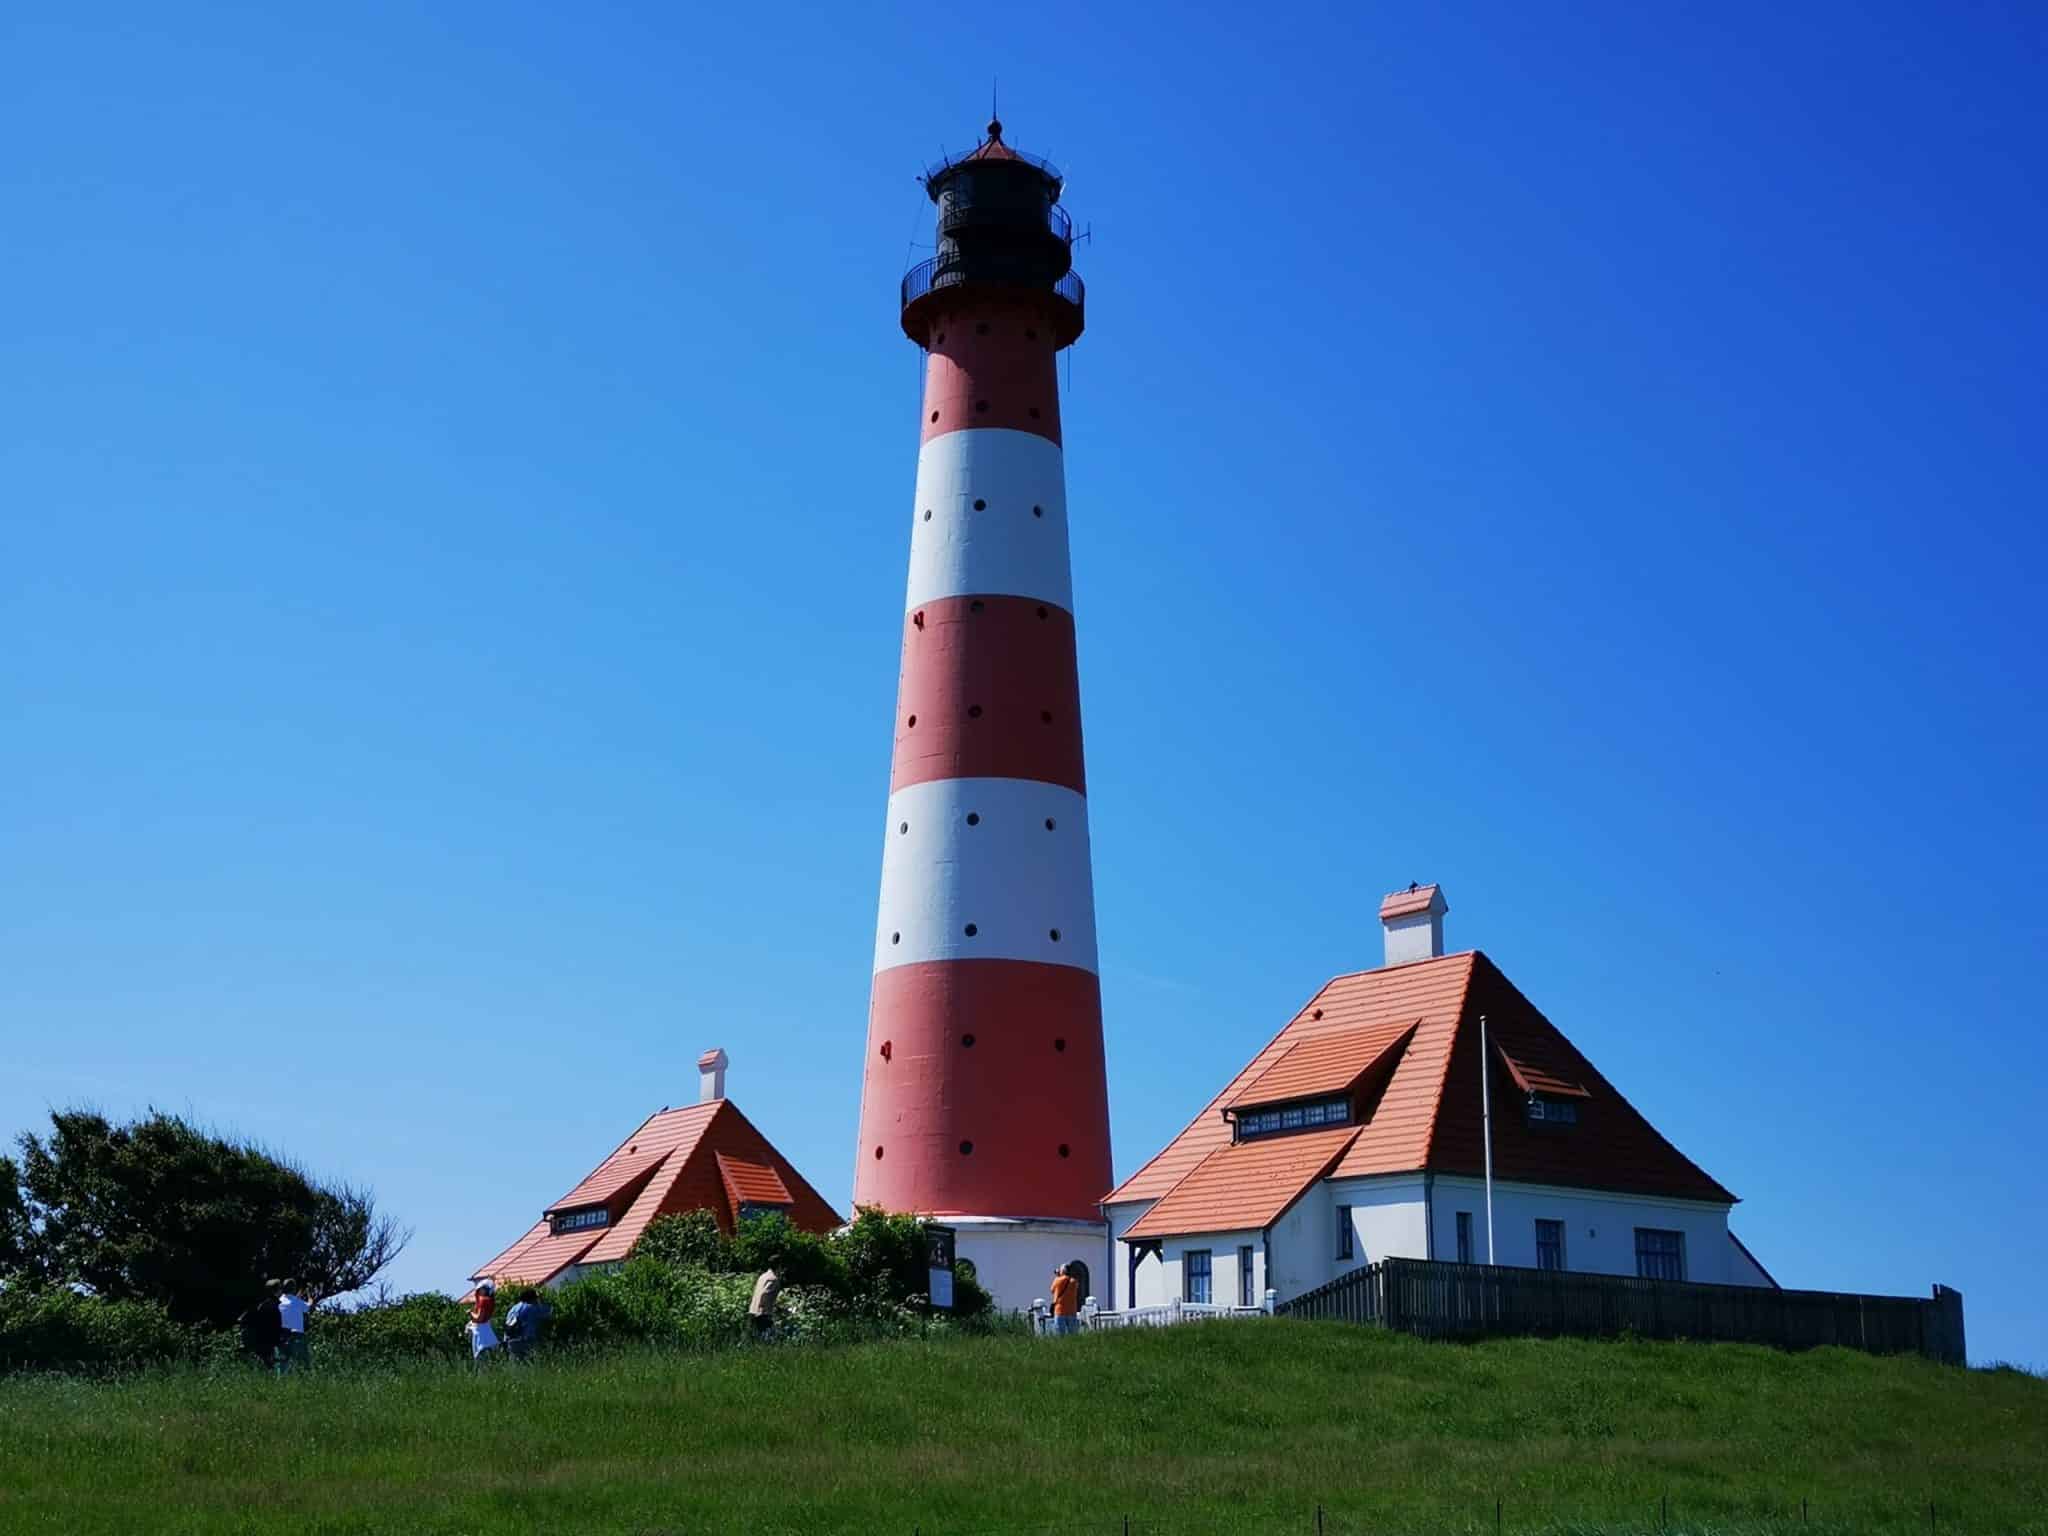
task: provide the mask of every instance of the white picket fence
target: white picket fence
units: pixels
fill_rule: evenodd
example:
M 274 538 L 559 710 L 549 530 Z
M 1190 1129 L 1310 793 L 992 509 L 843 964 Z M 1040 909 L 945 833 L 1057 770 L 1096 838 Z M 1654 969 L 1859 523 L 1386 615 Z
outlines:
M 1132 1308 L 1121 1311 L 1101 1309 L 1093 1296 L 1084 1305 L 1077 1319 L 1083 1331 L 1136 1327 L 1166 1327 L 1184 1323 L 1249 1319 L 1271 1316 L 1276 1300 L 1275 1292 L 1268 1290 L 1261 1306 L 1246 1307 L 1175 1300 L 1162 1305 Z M 1033 1333 L 1049 1335 L 1054 1332 L 1052 1317 L 1046 1301 L 1036 1299 L 1028 1312 Z

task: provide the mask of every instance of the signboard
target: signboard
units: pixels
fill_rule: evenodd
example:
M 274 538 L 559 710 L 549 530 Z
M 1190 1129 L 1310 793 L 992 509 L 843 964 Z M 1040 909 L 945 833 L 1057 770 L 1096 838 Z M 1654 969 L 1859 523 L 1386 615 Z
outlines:
M 955 1231 L 951 1228 L 933 1225 L 926 1228 L 929 1247 L 928 1270 L 928 1295 L 933 1308 L 951 1310 L 954 1304 Z

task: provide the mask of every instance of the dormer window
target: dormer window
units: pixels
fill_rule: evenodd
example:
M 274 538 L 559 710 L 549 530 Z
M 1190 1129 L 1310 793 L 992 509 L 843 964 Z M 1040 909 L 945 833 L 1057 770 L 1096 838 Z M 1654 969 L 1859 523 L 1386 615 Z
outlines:
M 605 1227 L 610 1223 L 610 1212 L 605 1206 L 595 1206 L 553 1213 L 550 1217 L 550 1230 L 552 1235 Z
M 1527 1121 L 1533 1127 L 1551 1128 L 1576 1126 L 1579 1121 L 1579 1106 L 1575 1099 L 1532 1094 L 1527 1097 Z
M 743 1223 L 758 1217 L 769 1215 L 788 1215 L 791 1207 L 778 1203 L 743 1201 L 738 1208 L 738 1221 Z
M 1339 1096 L 1265 1109 L 1241 1112 L 1236 1117 L 1237 1134 L 1240 1140 L 1351 1123 L 1351 1105 L 1348 1098 Z

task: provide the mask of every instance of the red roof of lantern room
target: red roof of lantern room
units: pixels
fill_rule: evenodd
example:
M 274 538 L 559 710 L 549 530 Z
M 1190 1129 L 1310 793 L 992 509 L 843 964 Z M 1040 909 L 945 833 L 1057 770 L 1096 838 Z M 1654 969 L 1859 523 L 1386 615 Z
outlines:
M 1299 1144 L 1307 1161 L 1319 1138 L 1349 1135 L 1326 1176 L 1339 1177 L 1431 1171 L 1479 1176 L 1482 1171 L 1478 1020 L 1486 1015 L 1497 1105 L 1518 1091 L 1571 1096 L 1583 1104 L 1581 1123 L 1566 1135 L 1531 1127 L 1519 1113 L 1494 1115 L 1493 1173 L 1499 1179 L 1734 1204 L 1736 1197 L 1665 1140 L 1483 953 L 1473 951 L 1335 977 L 1166 1146 L 1105 1198 L 1105 1203 L 1159 1201 L 1131 1231 L 1247 1230 L 1271 1201 L 1256 1179 L 1233 1204 L 1210 1190 L 1233 1167 L 1253 1167 L 1251 1160 L 1215 1159 L 1218 1152 Z M 1233 1143 L 1226 1108 L 1341 1089 L 1327 1086 L 1378 1045 L 1380 1052 L 1367 1066 L 1390 1067 L 1376 1102 L 1361 1105 L 1362 1125 Z M 1192 1218 L 1199 1208 L 1209 1229 L 1170 1225 Z M 1424 887 L 1388 898 L 1404 902 L 1433 892 Z M 1198 1180 L 1186 1197 L 1180 1186 Z
M 647 1120 L 587 1176 L 545 1210 L 540 1221 L 471 1276 L 544 1285 L 571 1265 L 603 1263 L 626 1258 L 650 1223 L 659 1216 L 699 1209 L 710 1210 L 723 1230 L 732 1231 L 742 1203 L 784 1205 L 792 1222 L 804 1231 L 827 1232 L 843 1224 L 841 1218 L 728 1099 L 661 1111 Z M 550 1218 L 564 1211 L 605 1208 L 606 1224 L 554 1233 Z

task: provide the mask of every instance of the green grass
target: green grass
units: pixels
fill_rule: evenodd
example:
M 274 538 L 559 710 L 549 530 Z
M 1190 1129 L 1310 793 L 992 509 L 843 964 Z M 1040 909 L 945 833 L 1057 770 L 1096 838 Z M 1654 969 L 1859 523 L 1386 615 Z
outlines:
M 1790 1356 L 1750 1347 L 1566 1341 L 1436 1345 L 1335 1325 L 1258 1321 L 1052 1340 L 1005 1337 L 684 1356 L 634 1350 L 481 1375 L 442 1365 L 331 1372 L 293 1379 L 170 1373 L 106 1382 L 44 1378 L 0 1382 L 0 1530 L 71 1532 L 926 1532 L 1012 1531 L 1137 1532 L 1312 1532 L 1318 1503 L 1328 1532 L 1488 1532 L 1500 1499 L 1503 1531 L 1653 1532 L 1666 1496 L 1673 1532 L 1797 1532 L 1804 1497 L 1812 1532 L 1927 1532 L 1932 1499 L 1936 1531 L 2048 1532 L 2048 1382 L 2016 1372 L 1972 1372 L 1832 1350 Z

